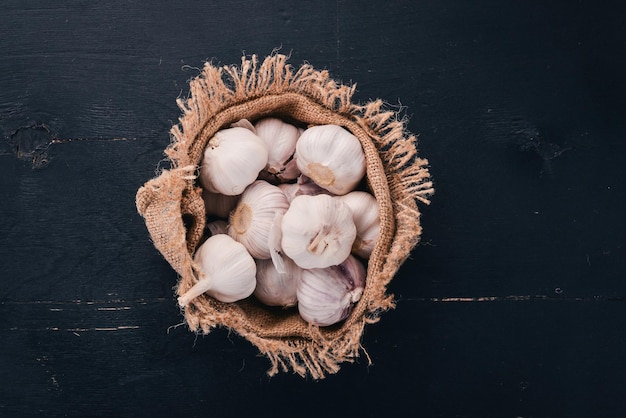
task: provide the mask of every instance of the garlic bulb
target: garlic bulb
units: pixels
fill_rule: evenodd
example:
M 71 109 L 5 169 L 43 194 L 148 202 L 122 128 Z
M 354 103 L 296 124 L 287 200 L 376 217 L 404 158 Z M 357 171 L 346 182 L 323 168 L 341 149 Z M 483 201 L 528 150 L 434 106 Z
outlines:
M 297 178 L 300 173 L 297 167 L 296 161 L 293 158 L 297 141 L 300 135 L 299 129 L 295 126 L 284 122 L 277 118 L 270 117 L 259 120 L 255 125 L 256 133 L 265 143 L 269 151 L 268 162 L 265 170 L 271 175 L 275 176 L 282 181 L 287 181 Z
M 299 266 L 306 269 L 311 268 L 323 268 L 341 263 L 349 256 L 352 245 L 356 237 L 356 228 L 350 211 L 347 205 L 338 199 L 324 194 L 314 196 L 303 195 L 295 197 L 282 219 L 282 234 L 281 245 L 283 252 Z
M 364 266 L 353 256 L 349 256 L 347 260 L 337 266 L 333 266 L 323 269 L 316 269 L 304 270 L 297 286 L 298 310 L 303 319 L 312 324 L 322 326 L 332 325 L 346 318 L 352 310 L 352 305 L 359 300 L 364 290 L 366 274 Z
M 267 259 L 271 257 L 270 246 L 270 232 L 277 213 L 281 214 L 286 212 L 289 204 L 285 195 L 279 188 L 261 180 L 257 180 L 245 189 L 235 210 L 231 213 L 229 221 L 228 234 L 237 241 L 243 244 L 252 256 L 259 259 Z
M 297 302 L 296 293 L 297 283 L 299 280 L 303 270 L 288 258 L 284 257 L 285 273 L 279 273 L 271 260 L 256 260 L 257 266 L 257 271 L 256 278 L 257 282 L 254 294 L 261 302 L 269 306 L 277 306 L 288 307 L 295 306 Z
M 213 221 L 206 224 L 205 229 L 209 231 L 210 235 L 211 236 L 219 234 L 227 234 L 227 223 L 223 220 L 215 220 L 217 221 Z
M 339 197 L 350 209 L 352 213 L 357 232 L 357 236 L 352 247 L 352 252 L 363 258 L 369 258 L 373 249 L 380 230 L 380 222 L 378 205 L 374 196 L 369 193 L 361 191 L 355 191 Z
M 365 173 L 365 156 L 358 138 L 340 126 L 334 125 L 321 125 L 312 127 L 304 131 L 297 142 L 295 155 L 297 166 L 301 172 L 312 179 L 315 183 L 336 195 L 343 195 L 353 190 L 363 177 Z
M 200 169 L 200 181 L 206 190 L 227 195 L 238 195 L 257 178 L 260 171 L 266 166 L 268 159 L 268 149 L 264 142 L 256 135 L 248 129 L 241 127 L 234 127 L 218 131 L 209 141 L 204 153 Z
M 215 215 L 221 218 L 228 218 L 229 214 L 235 207 L 239 199 L 239 195 L 234 195 L 232 196 L 219 193 L 213 193 L 203 189 L 202 194 L 207 215 Z
M 331 194 L 330 192 L 323 188 L 319 186 L 310 179 L 304 175 L 299 175 L 297 183 L 284 183 L 277 185 L 285 194 L 287 198 L 290 203 L 296 196 L 303 195 L 308 195 L 312 196 L 320 194 Z
M 256 265 L 253 259 L 242 244 L 238 243 L 226 234 L 219 234 L 210 237 L 198 248 L 194 257 L 194 261 L 200 268 L 200 273 L 199 281 L 183 295 L 178 298 L 179 306 L 186 306 L 190 301 L 204 293 L 209 295 L 222 302 L 232 302 L 246 298 L 252 294 L 256 285 Z

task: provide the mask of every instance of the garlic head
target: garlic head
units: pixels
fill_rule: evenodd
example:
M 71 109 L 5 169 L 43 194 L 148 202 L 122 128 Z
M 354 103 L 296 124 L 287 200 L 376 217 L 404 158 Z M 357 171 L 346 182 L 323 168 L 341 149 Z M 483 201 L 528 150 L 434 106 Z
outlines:
M 282 234 L 281 245 L 283 252 L 299 266 L 306 269 L 313 268 L 323 268 L 341 263 L 349 256 L 352 245 L 356 237 L 356 228 L 350 211 L 347 205 L 340 200 L 325 194 L 313 196 L 302 195 L 296 196 L 282 218 Z
M 233 127 L 218 131 L 209 141 L 204 153 L 200 168 L 200 181 L 204 188 L 211 192 L 227 195 L 240 195 L 246 187 L 256 180 L 260 171 L 266 166 L 268 159 L 268 150 L 266 145 L 258 136 L 248 129 L 241 127 Z
M 364 266 L 353 256 L 349 256 L 344 262 L 337 266 L 320 269 L 303 270 L 302 274 L 297 286 L 298 310 L 303 319 L 312 324 L 320 326 L 328 326 L 336 323 L 346 318 L 350 313 L 354 304 L 359 300 L 364 290 L 366 274 Z
M 184 294 L 177 299 L 180 306 L 186 306 L 190 301 L 204 293 L 209 295 L 222 302 L 232 302 L 246 298 L 252 294 L 256 285 L 256 264 L 243 245 L 237 242 L 227 235 L 219 234 L 210 237 L 198 248 L 194 256 L 194 261 L 200 268 L 200 276 L 197 283 Z
M 293 158 L 295 151 L 297 141 L 300 135 L 300 130 L 295 126 L 273 117 L 268 117 L 257 121 L 254 127 L 258 136 L 264 141 L 269 150 L 268 161 L 266 169 L 269 174 L 275 176 L 282 181 L 294 180 L 300 173 Z
M 270 234 L 277 213 L 284 214 L 289 206 L 286 196 L 280 189 L 262 180 L 257 180 L 245 189 L 235 209 L 231 214 L 229 220 L 228 235 L 244 245 L 252 256 L 259 259 L 267 259 L 271 257 L 270 246 Z
M 256 260 L 257 266 L 256 282 L 256 287 L 253 294 L 264 304 L 270 306 L 277 306 L 288 307 L 295 306 L 297 302 L 296 291 L 297 285 L 303 270 L 288 258 L 284 257 L 285 273 L 279 273 L 271 259 L 263 260 Z
M 295 160 L 300 171 L 320 186 L 336 195 L 342 195 L 354 190 L 365 174 L 366 165 L 364 152 L 358 138 L 342 127 L 335 125 L 319 125 L 306 129 L 300 137 L 296 145 Z
M 357 236 L 352 247 L 352 252 L 363 258 L 369 258 L 373 250 L 375 243 L 380 231 L 380 221 L 378 204 L 375 198 L 372 194 L 362 191 L 354 191 L 337 198 L 341 200 L 349 207 L 352 213 L 357 232 Z

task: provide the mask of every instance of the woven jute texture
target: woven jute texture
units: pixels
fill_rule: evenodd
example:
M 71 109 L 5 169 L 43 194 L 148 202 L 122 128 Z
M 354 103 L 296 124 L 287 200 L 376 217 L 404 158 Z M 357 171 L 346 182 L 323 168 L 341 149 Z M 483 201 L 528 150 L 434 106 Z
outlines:
M 205 334 L 218 325 L 235 331 L 256 346 L 272 362 L 268 374 L 273 375 L 282 370 L 318 379 L 338 371 L 341 363 L 354 361 L 362 349 L 361 340 L 365 325 L 378 321 L 381 313 L 395 306 L 393 296 L 387 293 L 387 285 L 419 240 L 421 233 L 419 203 L 427 204 L 434 191 L 428 169 L 428 161 L 418 156 L 415 137 L 407 132 L 404 119 L 385 107 L 380 100 L 358 105 L 350 101 L 356 88 L 335 82 L 326 71 L 317 70 L 306 63 L 297 69 L 289 65 L 284 54 L 271 54 L 260 63 L 256 56 L 242 58 L 241 66 L 215 66 L 207 62 L 200 75 L 191 81 L 189 98 L 177 100 L 183 114 L 171 131 L 172 140 L 165 152 L 171 163 L 171 168 L 162 172 L 139 189 L 136 196 L 137 210 L 144 218 L 153 243 L 179 276 L 177 295 L 182 295 L 197 282 L 199 268 L 193 263 L 193 254 L 202 237 L 206 220 L 204 204 L 196 176 L 203 152 L 210 138 L 220 129 L 242 119 L 254 121 L 267 116 L 274 116 L 305 125 L 335 124 L 346 128 L 359 139 L 365 152 L 367 184 L 379 204 L 381 232 L 367 266 L 366 286 L 362 297 L 346 320 L 331 327 L 318 327 L 306 323 L 295 310 L 272 309 L 264 306 L 251 297 L 235 303 L 222 303 L 206 295 L 196 298 L 184 310 L 185 321 L 192 331 Z

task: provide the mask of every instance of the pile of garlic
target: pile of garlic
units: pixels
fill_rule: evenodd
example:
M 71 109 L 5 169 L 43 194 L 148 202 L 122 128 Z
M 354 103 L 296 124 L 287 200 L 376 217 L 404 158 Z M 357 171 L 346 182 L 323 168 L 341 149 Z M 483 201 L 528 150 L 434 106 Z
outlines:
M 232 302 L 254 296 L 265 305 L 297 309 L 303 319 L 314 325 L 327 326 L 344 320 L 362 295 L 365 285 L 367 261 L 373 249 L 380 227 L 378 205 L 373 195 L 366 191 L 357 189 L 365 176 L 365 157 L 359 140 L 344 128 L 334 125 L 320 125 L 302 129 L 272 116 L 253 123 L 245 119 L 217 132 L 209 141 L 204 153 L 199 177 L 209 221 L 206 228 L 208 237 L 197 249 L 194 260 L 201 270 L 199 281 L 177 300 L 181 306 L 186 306 L 190 301 L 204 293 L 222 302 Z

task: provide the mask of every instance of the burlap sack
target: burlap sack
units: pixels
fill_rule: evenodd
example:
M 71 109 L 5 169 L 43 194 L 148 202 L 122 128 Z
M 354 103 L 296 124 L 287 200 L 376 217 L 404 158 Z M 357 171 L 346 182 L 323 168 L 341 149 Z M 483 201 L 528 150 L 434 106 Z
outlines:
M 362 297 L 349 317 L 340 324 L 329 327 L 312 326 L 301 319 L 296 310 L 282 310 L 265 307 L 252 297 L 235 303 L 226 304 L 204 295 L 192 301 L 184 311 L 185 321 L 193 332 L 208 333 L 215 326 L 222 326 L 235 331 L 256 346 L 272 363 L 269 375 L 290 369 L 303 376 L 309 375 L 316 379 L 338 371 L 340 362 L 353 362 L 359 353 L 364 325 L 378 321 L 381 312 L 394 307 L 393 296 L 386 293 L 386 286 L 417 243 L 421 234 L 420 215 L 416 201 L 428 204 L 430 195 L 434 192 L 425 159 L 417 157 L 416 138 L 406 132 L 404 123 L 395 112 L 384 110 L 380 100 L 360 105 L 350 102 L 356 86 L 339 85 L 330 78 L 327 71 L 319 71 L 306 64 L 295 70 L 286 63 L 287 56 L 274 54 L 259 63 L 256 57 L 242 58 L 241 67 L 231 66 L 217 67 L 207 63 L 199 76 L 190 82 L 190 98 L 177 101 L 184 114 L 171 130 L 172 142 L 165 152 L 171 161 L 171 170 L 166 170 L 139 189 L 136 198 L 137 210 L 144 218 L 153 243 L 180 276 L 177 288 L 178 295 L 185 293 L 196 281 L 197 268 L 191 259 L 202 236 L 205 224 L 205 208 L 196 176 L 205 145 L 216 131 L 244 118 L 252 121 L 270 115 L 300 122 L 305 125 L 336 124 L 349 130 L 360 140 L 365 153 L 367 182 L 379 205 L 381 222 L 381 232 L 367 267 L 366 286 Z

